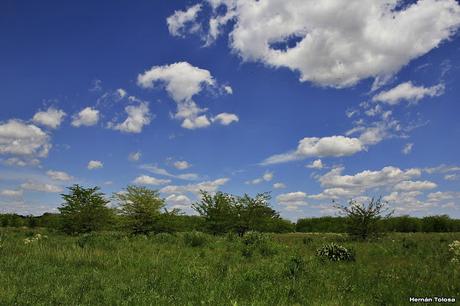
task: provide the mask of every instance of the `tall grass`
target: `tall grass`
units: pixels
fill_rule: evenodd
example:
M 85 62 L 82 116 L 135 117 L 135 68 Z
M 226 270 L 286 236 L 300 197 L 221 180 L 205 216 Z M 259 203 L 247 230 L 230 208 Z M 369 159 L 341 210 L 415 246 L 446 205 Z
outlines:
M 244 238 L 232 237 L 218 237 L 195 233 L 191 234 L 139 236 L 125 236 L 119 233 L 103 233 L 72 237 L 40 231 L 16 230 L 9 229 L 0 231 L 0 305 L 357 305 L 406 305 L 410 296 L 443 296 L 460 298 L 460 266 L 451 260 L 452 254 L 449 250 L 449 244 L 460 239 L 460 233 L 420 234 L 392 234 L 373 242 L 357 242 L 347 240 L 345 236 L 334 234 L 283 234 L 270 236 L 269 244 L 276 252 L 253 251 L 251 256 L 244 256 L 244 249 L 248 247 Z M 356 261 L 350 262 L 321 261 L 316 255 L 316 250 L 331 242 L 353 249 L 356 255 Z M 24 239 L 36 236 L 37 232 L 48 237 L 25 244 Z

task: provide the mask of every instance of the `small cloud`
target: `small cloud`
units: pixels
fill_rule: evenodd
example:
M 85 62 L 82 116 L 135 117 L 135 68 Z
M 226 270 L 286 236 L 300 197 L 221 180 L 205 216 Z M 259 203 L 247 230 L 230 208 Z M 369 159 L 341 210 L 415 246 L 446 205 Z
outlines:
M 92 160 L 88 163 L 87 168 L 90 170 L 103 168 L 103 163 L 100 161 L 96 160 Z
M 218 122 L 223 125 L 229 125 L 234 122 L 238 122 L 239 121 L 239 117 L 237 115 L 229 113 L 221 113 L 211 119 L 213 123 L 214 122 Z
M 171 180 L 167 179 L 160 179 L 156 178 L 146 175 L 142 175 L 138 177 L 133 181 L 134 184 L 143 185 L 162 185 L 167 184 L 171 182 Z
M 175 163 L 173 164 L 176 169 L 183 170 L 190 168 L 192 166 L 186 161 L 175 161 L 177 162 L 173 162 Z
M 310 164 L 306 166 L 307 168 L 318 169 L 322 169 L 324 166 L 321 160 L 322 159 L 319 159 L 315 160 Z
M 90 107 L 86 107 L 77 114 L 73 115 L 72 126 L 76 127 L 85 126 L 92 126 L 98 123 L 99 119 L 99 111 Z
M 0 196 L 9 197 L 15 198 L 20 197 L 23 195 L 23 191 L 21 190 L 17 190 L 5 189 L 0 191 Z
M 407 155 L 411 153 L 414 145 L 413 143 L 409 143 L 405 144 L 405 145 L 402 150 L 402 153 L 405 155 Z
M 273 172 L 269 172 L 267 171 L 262 175 L 263 176 L 250 181 L 247 181 L 246 184 L 250 184 L 254 185 L 259 184 L 265 181 L 266 182 L 268 182 L 272 180 L 274 176 Z
M 231 94 L 229 95 L 233 94 L 233 90 L 231 86 L 227 85 L 223 87 L 225 92 L 228 94 Z
M 54 129 L 58 128 L 62 122 L 66 114 L 64 111 L 60 110 L 50 107 L 45 111 L 40 111 L 36 113 L 33 117 L 32 121 L 37 124 L 45 126 Z
M 274 183 L 273 186 L 274 189 L 282 189 L 286 188 L 286 185 L 284 183 L 278 182 L 276 183 Z
M 43 183 L 35 182 L 26 182 L 28 183 L 23 183 L 21 186 L 22 189 L 27 190 L 42 192 L 53 193 L 58 193 L 63 191 L 63 189 L 59 186 L 55 186 L 57 185 Z
M 49 170 L 45 173 L 53 180 L 62 181 L 68 181 L 73 179 L 73 177 L 66 173 L 66 172 Z
M 133 152 L 129 154 L 128 159 L 131 161 L 139 161 L 141 157 L 141 152 L 137 151 L 139 152 Z

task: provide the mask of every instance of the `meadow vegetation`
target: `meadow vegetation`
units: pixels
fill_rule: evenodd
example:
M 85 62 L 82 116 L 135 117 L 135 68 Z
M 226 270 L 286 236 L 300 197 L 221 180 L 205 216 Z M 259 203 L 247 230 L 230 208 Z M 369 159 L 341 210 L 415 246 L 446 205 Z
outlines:
M 446 216 L 433 216 L 420 219 L 406 216 L 392 217 L 384 213 L 387 206 L 378 199 L 365 204 L 352 202 L 340 208 L 344 216 L 302 219 L 295 224 L 281 218 L 271 206 L 269 194 L 234 196 L 220 192 L 213 194 L 203 192 L 199 201 L 193 204 L 198 216 L 186 216 L 176 210 L 168 211 L 158 192 L 144 187 L 129 186 L 121 193 L 116 194 L 109 200 L 96 188 L 85 188 L 74 184 L 65 195 L 58 214 L 46 214 L 39 217 L 0 214 L 0 305 L 301 305 L 400 305 L 408 303 L 409 297 L 439 296 L 459 298 L 460 294 L 460 237 L 459 222 Z M 115 208 L 108 206 L 109 202 L 116 203 Z

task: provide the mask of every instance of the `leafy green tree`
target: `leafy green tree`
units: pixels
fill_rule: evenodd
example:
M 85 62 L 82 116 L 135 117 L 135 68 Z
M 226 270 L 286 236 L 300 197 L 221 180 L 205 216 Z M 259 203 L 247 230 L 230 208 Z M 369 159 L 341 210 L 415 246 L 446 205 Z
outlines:
M 214 234 L 220 234 L 232 231 L 237 233 L 241 236 L 248 231 L 272 231 L 276 225 L 282 225 L 278 223 L 281 219 L 276 211 L 271 208 L 269 202 L 271 198 L 269 193 L 262 193 L 252 197 L 246 194 L 242 197 L 238 197 L 228 194 L 222 192 L 218 192 L 213 195 L 205 191 L 201 191 L 201 200 L 191 206 L 204 218 L 204 223 L 206 230 Z M 282 227 L 285 228 L 285 223 Z
M 58 208 L 61 214 L 61 226 L 63 231 L 67 233 L 83 233 L 101 230 L 108 227 L 113 219 L 113 210 L 106 206 L 110 202 L 105 198 L 103 193 L 99 192 L 100 187 L 86 188 L 76 184 L 71 187 L 68 187 L 70 193 L 61 195 L 65 202 Z
M 354 200 L 350 200 L 347 206 L 336 204 L 334 205 L 341 213 L 347 217 L 347 231 L 350 236 L 364 240 L 382 234 L 382 228 L 379 221 L 384 218 L 388 218 L 392 215 L 393 211 L 390 210 L 387 202 L 383 202 L 381 198 L 376 199 L 372 198 L 368 204 L 360 203 Z
M 158 191 L 149 189 L 149 188 L 138 186 L 128 186 L 125 191 L 114 195 L 120 206 L 121 214 L 124 218 L 125 224 L 130 231 L 134 234 L 145 234 L 151 232 L 158 231 L 158 222 L 160 218 L 161 210 L 165 205 L 165 200 L 160 197 Z
M 236 216 L 237 216 L 235 208 L 236 204 L 236 198 L 233 196 L 222 192 L 218 192 L 212 196 L 209 192 L 201 191 L 201 201 L 192 204 L 192 208 L 200 214 L 204 219 L 204 224 L 206 229 L 213 234 L 222 234 L 231 231 L 234 227 L 236 220 Z
M 262 232 L 267 231 L 272 231 L 272 227 L 275 221 L 276 220 L 280 219 L 279 215 L 275 210 L 271 208 L 269 202 L 272 196 L 268 193 L 260 193 L 253 197 L 248 196 L 250 195 L 245 194 L 237 200 L 236 210 L 239 214 L 236 216 L 237 222 L 236 232 L 241 236 L 248 231 L 258 231 Z

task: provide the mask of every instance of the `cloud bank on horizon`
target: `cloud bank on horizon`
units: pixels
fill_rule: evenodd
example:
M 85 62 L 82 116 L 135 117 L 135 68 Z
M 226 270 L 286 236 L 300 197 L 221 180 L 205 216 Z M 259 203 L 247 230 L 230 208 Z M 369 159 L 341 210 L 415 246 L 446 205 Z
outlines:
M 330 200 L 345 201 L 353 198 L 364 202 L 377 195 L 390 202 L 398 214 L 447 214 L 460 218 L 460 144 L 454 140 L 460 136 L 460 124 L 455 115 L 460 109 L 456 99 L 460 93 L 456 71 L 460 68 L 458 53 L 458 30 L 460 26 L 460 5 L 456 0 L 381 1 L 361 0 L 324 2 L 297 0 L 282 1 L 207 0 L 179 8 L 173 3 L 148 3 L 156 16 L 134 10 L 136 3 L 112 6 L 108 14 L 124 12 L 129 20 L 143 20 L 149 27 L 113 24 L 114 32 L 106 37 L 105 45 L 93 44 L 90 51 L 72 41 L 68 44 L 78 52 L 92 52 L 87 66 L 74 66 L 74 75 L 51 73 L 60 69 L 54 53 L 40 54 L 42 46 L 35 41 L 34 17 L 25 24 L 20 39 L 39 55 L 40 59 L 29 64 L 31 79 L 23 79 L 21 71 L 26 68 L 15 45 L 11 43 L 0 62 L 12 74 L 0 77 L 9 85 L 0 95 L 5 107 L 0 118 L 0 212 L 39 213 L 56 210 L 60 203 L 59 196 L 69 184 L 100 185 L 106 193 L 118 192 L 128 184 L 144 185 L 159 190 L 171 208 L 179 208 L 191 214 L 191 203 L 199 198 L 200 189 L 211 192 L 252 193 L 273 190 L 273 205 L 283 216 L 294 219 L 312 215 L 334 214 Z M 77 18 L 62 21 L 62 28 L 73 28 L 82 22 L 87 2 L 81 2 L 75 9 Z M 119 47 L 117 32 L 124 33 L 126 47 L 121 65 L 116 52 L 98 52 Z M 48 65 L 50 81 L 54 87 L 37 84 L 42 63 Z M 98 33 L 106 27 L 98 17 L 105 11 L 97 5 L 94 12 L 94 31 Z M 65 52 L 64 38 L 51 31 L 49 39 L 56 41 L 56 52 Z M 11 28 L 6 27 L 0 31 L 11 42 L 19 37 Z M 83 42 L 91 42 L 83 28 L 74 34 Z M 27 8 L 16 3 L 18 15 L 26 14 Z M 42 11 L 53 21 L 56 17 L 52 10 Z M 43 31 L 56 24 L 43 24 Z M 29 90 L 18 90 L 17 86 L 28 86 Z

